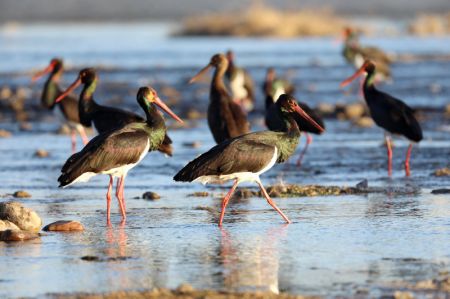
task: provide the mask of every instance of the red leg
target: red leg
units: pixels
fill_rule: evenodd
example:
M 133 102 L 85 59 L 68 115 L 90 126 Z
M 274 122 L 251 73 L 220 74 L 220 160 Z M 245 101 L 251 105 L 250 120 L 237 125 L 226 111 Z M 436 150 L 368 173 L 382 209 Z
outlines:
M 112 190 L 113 180 L 112 176 L 110 176 L 109 184 L 106 198 L 107 200 L 107 225 L 110 226 L 111 224 L 110 220 L 110 216 L 111 198 L 111 194 Z
M 276 205 L 272 200 L 265 189 L 261 182 L 258 180 L 257 182 L 263 194 L 267 201 L 282 217 L 287 223 L 291 223 L 291 222 L 288 218 Z
M 305 135 L 307 138 L 305 146 L 300 155 L 297 161 L 297 166 L 300 167 L 302 162 L 302 160 L 308 148 L 309 144 L 313 143 L 312 142 L 312 136 L 310 134 L 306 133 L 305 134 Z
M 237 186 L 238 184 L 238 180 L 236 179 L 232 187 L 222 201 L 222 206 L 221 213 L 218 226 L 221 227 L 222 225 L 223 219 L 225 212 L 226 207 Z
M 123 206 L 125 211 L 126 211 L 126 204 L 124 194 L 124 183 L 125 177 L 124 175 L 121 179 L 121 186 L 119 192 L 120 190 L 120 198 L 121 196 Z
M 406 176 L 410 176 L 410 157 L 412 149 L 413 144 L 411 143 L 408 148 L 406 156 L 405 165 L 404 163 L 405 169 L 405 174 Z
M 392 174 L 392 151 L 391 140 L 389 136 L 387 136 L 385 137 L 387 150 L 388 158 L 388 175 L 391 176 Z
M 124 223 L 126 219 L 126 213 L 123 201 L 123 198 L 121 197 L 121 193 L 120 191 L 122 187 L 123 181 L 123 176 L 120 178 L 118 178 L 116 188 L 116 196 L 118 200 L 119 204 L 120 211 L 122 216 L 122 223 Z
M 80 127 L 78 129 L 79 132 L 81 137 L 84 144 L 85 145 L 89 142 L 89 138 L 88 138 L 86 133 L 84 127 L 80 125 Z
M 75 153 L 76 151 L 76 133 L 74 129 L 71 129 L 71 141 L 72 149 L 72 153 Z

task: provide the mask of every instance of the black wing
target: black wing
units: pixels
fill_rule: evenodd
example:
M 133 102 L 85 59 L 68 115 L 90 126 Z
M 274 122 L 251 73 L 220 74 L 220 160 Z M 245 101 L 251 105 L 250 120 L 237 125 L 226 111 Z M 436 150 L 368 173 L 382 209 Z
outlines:
M 273 157 L 275 150 L 275 146 L 267 143 L 260 142 L 258 137 L 258 133 L 252 133 L 231 139 L 221 143 L 212 148 L 207 152 L 190 162 L 174 176 L 174 181 L 192 181 L 201 176 L 216 175 L 225 175 L 240 172 L 251 172 L 256 173 L 263 169 L 267 166 Z

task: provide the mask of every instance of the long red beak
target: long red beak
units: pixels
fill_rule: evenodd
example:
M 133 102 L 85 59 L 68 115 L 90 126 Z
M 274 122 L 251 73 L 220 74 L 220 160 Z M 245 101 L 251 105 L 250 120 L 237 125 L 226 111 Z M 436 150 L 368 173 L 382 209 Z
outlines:
M 305 112 L 300 106 L 296 105 L 295 109 L 298 114 L 302 117 L 308 121 L 319 130 L 321 131 L 319 132 L 324 132 L 324 129 Z
M 177 116 L 159 97 L 155 97 L 155 104 L 157 105 L 168 114 L 173 118 L 179 122 L 182 123 L 184 123 L 182 119 Z
M 55 101 L 56 104 L 62 100 L 75 89 L 81 84 L 81 79 L 79 76 L 76 81 L 69 86 Z
M 360 76 L 365 72 L 366 63 L 364 63 L 353 75 L 341 82 L 340 86 L 341 88 L 346 86 L 352 82 L 354 80 Z
M 190 79 L 189 84 L 191 84 L 195 82 L 201 77 L 211 68 L 211 64 L 208 64 L 208 65 L 199 71 L 195 76 Z
M 31 81 L 34 82 L 44 75 L 49 73 L 53 70 L 55 66 L 55 62 L 51 62 L 45 69 L 40 71 L 36 73 L 32 76 Z

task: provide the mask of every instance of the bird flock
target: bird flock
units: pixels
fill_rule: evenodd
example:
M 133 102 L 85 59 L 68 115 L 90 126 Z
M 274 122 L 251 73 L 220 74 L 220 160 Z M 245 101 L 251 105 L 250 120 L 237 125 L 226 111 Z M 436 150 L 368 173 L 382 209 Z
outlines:
M 274 69 L 269 68 L 262 86 L 265 97 L 265 121 L 268 131 L 251 132 L 247 115 L 255 106 L 254 84 L 247 71 L 236 66 L 233 51 L 213 55 L 208 64 L 193 77 L 189 83 L 194 83 L 212 68 L 214 72 L 211 80 L 207 118 L 209 128 L 217 145 L 191 161 L 176 174 L 173 179 L 180 182 L 221 183 L 232 181 L 233 185 L 222 201 L 222 207 L 218 225 L 222 226 L 226 206 L 240 182 L 253 182 L 257 184 L 266 200 L 288 224 L 290 219 L 275 205 L 261 182 L 260 176 L 278 163 L 286 162 L 295 152 L 302 132 L 307 136 L 307 143 L 296 162 L 299 167 L 312 138 L 310 134 L 322 134 L 325 130 L 324 120 L 305 103 L 297 101 L 293 96 L 295 88 L 289 81 L 277 77 Z M 64 70 L 62 59 L 54 58 L 46 68 L 33 76 L 33 82 L 48 74 L 42 93 L 41 104 L 51 110 L 57 105 L 71 128 L 72 154 L 63 165 L 58 181 L 61 188 L 80 182 L 85 182 L 95 175 L 104 174 L 109 175 L 109 183 L 106 195 L 107 205 L 107 224 L 110 225 L 111 195 L 115 178 L 117 179 L 115 194 L 118 200 L 123 224 L 126 220 L 126 206 L 124 194 L 124 186 L 127 173 L 141 161 L 148 152 L 157 150 L 169 156 L 173 154 L 172 140 L 167 134 L 165 120 L 157 107 L 179 122 L 184 123 L 159 97 L 157 92 L 150 85 L 139 88 L 136 99 L 145 114 L 145 118 L 123 109 L 101 105 L 93 99 L 98 81 L 98 74 L 94 68 L 82 69 L 73 83 L 65 91 L 59 86 Z M 390 134 L 402 135 L 411 141 L 404 164 L 406 177 L 410 175 L 410 157 L 413 143 L 423 139 L 421 128 L 411 108 L 402 101 L 377 89 L 375 83 L 391 78 L 389 65 L 391 61 L 385 53 L 375 47 L 362 47 L 355 32 L 347 27 L 343 33 L 344 42 L 343 55 L 348 62 L 355 66 L 357 72 L 341 83 L 342 87 L 361 76 L 361 89 L 374 122 L 385 131 L 388 156 L 388 175 L 392 174 L 392 151 Z M 89 141 L 84 129 L 93 125 L 99 134 Z M 81 136 L 84 146 L 81 151 L 76 152 L 76 132 Z M 78 99 L 72 93 L 82 86 Z

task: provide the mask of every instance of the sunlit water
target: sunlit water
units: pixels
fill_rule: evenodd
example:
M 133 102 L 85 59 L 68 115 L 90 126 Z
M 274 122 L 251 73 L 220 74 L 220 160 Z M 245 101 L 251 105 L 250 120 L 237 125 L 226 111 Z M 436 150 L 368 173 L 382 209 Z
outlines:
M 449 121 L 439 113 L 426 114 L 422 121 L 425 139 L 412 150 L 412 178 L 404 178 L 402 166 L 407 142 L 401 139 L 395 141 L 393 179 L 387 179 L 385 150 L 382 146 L 383 132 L 378 128 L 362 129 L 345 122 L 327 119 L 327 134 L 315 138 L 302 167 L 278 165 L 261 177 L 265 184 L 285 183 L 353 186 L 364 178 L 373 186 L 401 188 L 410 185 L 422 189 L 419 195 L 374 194 L 353 196 L 333 196 L 274 199 L 280 207 L 294 222 L 287 226 L 262 198 L 236 199 L 229 204 L 222 231 L 217 228 L 217 215 L 226 187 L 176 183 L 171 178 L 186 162 L 214 145 L 204 119 L 193 128 L 169 131 L 176 151 L 173 158 L 166 158 L 158 153 L 151 153 L 127 177 L 125 193 L 127 199 L 128 221 L 125 227 L 119 226 L 120 218 L 117 207 L 113 206 L 112 229 L 105 225 L 107 177 L 96 177 L 89 182 L 58 190 L 56 181 L 61 166 L 70 153 L 70 137 L 53 134 L 60 124 L 47 113 L 40 114 L 41 123 L 32 122 L 32 132 L 21 132 L 13 121 L 1 123 L 0 127 L 13 131 L 13 137 L 0 140 L 0 194 L 8 194 L 20 189 L 28 190 L 34 197 L 21 201 L 39 213 L 45 224 L 62 219 L 80 220 L 85 226 L 86 232 L 69 234 L 48 233 L 38 241 L 14 244 L 0 243 L 0 297 L 37 296 L 54 292 L 98 292 L 147 289 L 154 287 L 176 287 L 185 281 L 200 289 L 284 291 L 301 294 L 348 296 L 367 293 L 375 297 L 389 292 L 396 282 L 413 282 L 439 277 L 440 273 L 450 271 L 450 203 L 448 195 L 432 195 L 431 189 L 450 187 L 448 178 L 431 176 L 432 171 L 449 165 L 450 144 Z M 53 27 L 44 25 L 2 29 L 0 36 L 0 85 L 29 85 L 29 70 L 43 67 L 53 55 L 65 57 L 70 68 L 65 77 L 65 83 L 72 81 L 79 65 L 101 65 L 100 82 L 96 98 L 105 104 L 116 95 L 123 97 L 123 105 L 138 111 L 134 98 L 137 86 L 150 83 L 158 88 L 169 84 L 181 92 L 180 104 L 191 103 L 204 112 L 207 99 L 207 85 L 187 86 L 185 82 L 194 72 L 207 63 L 211 54 L 231 48 L 236 50 L 240 64 L 248 66 L 256 81 L 261 82 L 267 66 L 275 65 L 288 72 L 298 87 L 297 95 L 313 106 L 320 102 L 356 101 L 355 95 L 344 95 L 338 88 L 339 82 L 353 71 L 340 57 L 340 47 L 330 39 L 287 40 L 179 38 L 166 38 L 167 27 L 146 24 L 89 26 L 72 24 Z M 449 102 L 449 62 L 430 59 L 417 62 L 398 62 L 393 65 L 394 83 L 382 87 L 415 106 L 430 106 L 440 109 Z M 395 54 L 440 55 L 450 51 L 448 38 L 426 39 L 403 37 L 394 39 L 368 39 L 363 42 L 379 45 Z M 134 198 L 149 190 L 159 193 L 163 198 L 154 202 Z M 34 158 L 35 149 L 48 149 L 50 158 Z M 261 117 L 256 114 L 252 116 L 254 130 L 262 130 Z M 200 141 L 200 148 L 184 147 L 184 142 Z M 208 197 L 188 196 L 195 191 L 209 191 Z M 86 255 L 99 256 L 99 262 L 81 260 Z M 42 83 L 32 86 L 36 98 Z

